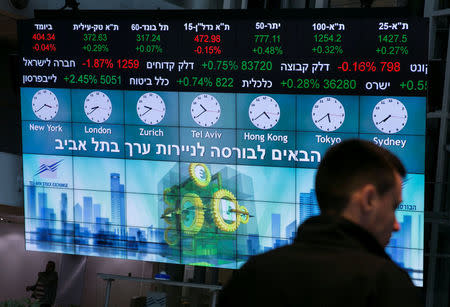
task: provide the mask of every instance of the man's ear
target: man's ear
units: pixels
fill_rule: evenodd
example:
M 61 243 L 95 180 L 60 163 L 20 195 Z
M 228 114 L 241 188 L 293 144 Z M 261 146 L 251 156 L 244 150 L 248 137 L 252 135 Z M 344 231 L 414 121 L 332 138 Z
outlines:
M 375 201 L 377 197 L 376 187 L 372 184 L 368 184 L 361 188 L 360 193 L 360 199 L 361 209 L 365 212 L 369 212 L 373 210 L 374 210 Z

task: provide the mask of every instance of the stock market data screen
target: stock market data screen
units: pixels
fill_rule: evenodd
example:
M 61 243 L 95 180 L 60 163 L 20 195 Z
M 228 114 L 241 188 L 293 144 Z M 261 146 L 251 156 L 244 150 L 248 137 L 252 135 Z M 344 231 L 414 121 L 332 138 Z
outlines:
M 386 250 L 395 262 L 407 270 L 417 286 L 423 283 L 425 121 L 427 80 L 427 23 L 424 19 L 398 17 L 310 16 L 288 13 L 204 12 L 192 11 L 176 12 L 158 11 L 138 14 L 124 13 L 98 17 L 91 15 L 61 18 L 47 16 L 20 22 L 20 92 L 22 123 L 26 249 L 31 250 L 238 269 L 251 256 L 292 242 L 299 225 L 309 217 L 320 213 L 314 190 L 315 173 L 326 149 L 350 137 L 365 139 L 390 150 L 402 160 L 408 172 L 403 191 L 403 201 L 396 214 L 402 230 L 394 234 Z

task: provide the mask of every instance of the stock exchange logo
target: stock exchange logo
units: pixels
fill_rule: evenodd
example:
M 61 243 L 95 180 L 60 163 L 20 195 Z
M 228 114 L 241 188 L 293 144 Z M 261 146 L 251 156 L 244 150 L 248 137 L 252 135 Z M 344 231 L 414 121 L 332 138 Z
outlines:
M 57 178 L 57 170 L 63 161 L 63 159 L 59 160 L 60 161 L 52 160 L 46 160 L 42 159 L 41 161 L 40 159 L 40 164 L 39 168 L 35 174 L 35 176 L 39 176 L 38 175 L 42 178 L 55 179 Z

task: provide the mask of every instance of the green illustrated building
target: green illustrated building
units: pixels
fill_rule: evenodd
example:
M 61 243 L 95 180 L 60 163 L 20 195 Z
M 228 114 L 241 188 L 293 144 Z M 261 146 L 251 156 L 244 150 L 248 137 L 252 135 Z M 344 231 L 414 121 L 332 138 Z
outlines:
M 164 232 L 164 239 L 170 248 L 181 250 L 182 263 L 195 265 L 218 266 L 229 264 L 233 266 L 237 260 L 237 229 L 248 223 L 252 216 L 245 206 L 240 205 L 234 194 L 229 189 L 235 188 L 235 186 L 228 187 L 224 185 L 223 174 L 219 172 L 212 174 L 208 166 L 202 163 L 190 163 L 188 167 L 189 177 L 185 179 L 178 185 L 168 187 L 163 190 L 164 211 L 161 217 L 167 226 Z

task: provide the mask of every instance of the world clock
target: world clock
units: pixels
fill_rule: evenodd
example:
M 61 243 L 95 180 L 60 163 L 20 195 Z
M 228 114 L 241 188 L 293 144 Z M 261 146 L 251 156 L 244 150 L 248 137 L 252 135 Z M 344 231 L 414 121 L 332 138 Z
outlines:
M 59 104 L 58 100 L 56 96 L 52 91 L 45 89 L 41 89 L 33 95 L 32 102 L 32 109 L 34 113 L 39 119 L 44 120 L 50 120 L 54 118 L 58 112 L 59 108 Z
M 108 96 L 104 93 L 100 91 L 94 91 L 89 94 L 86 98 L 84 102 L 84 110 L 87 117 L 92 121 L 97 123 L 101 123 L 107 121 L 111 115 L 112 111 L 112 105 L 110 100 Z
M 218 101 L 214 96 L 207 94 L 201 94 L 194 98 L 191 104 L 191 115 L 194 121 L 199 125 L 205 127 L 209 127 L 215 124 L 219 120 L 221 113 L 221 107 Z
M 157 94 L 149 92 L 142 95 L 139 99 L 136 106 L 138 115 L 141 120 L 145 123 L 149 125 L 155 125 L 161 122 L 165 115 L 166 111 L 166 107 L 163 99 Z
M 260 129 L 265 129 L 265 130 L 273 128 L 278 122 L 280 118 L 280 108 L 276 100 L 268 96 L 263 95 L 255 98 L 250 104 L 248 112 L 250 120 L 254 126 Z
M 345 119 L 345 109 L 340 101 L 332 97 L 323 97 L 315 102 L 312 109 L 312 119 L 316 127 L 323 131 L 328 131 L 326 132 L 334 131 L 341 127 Z
M 385 98 L 376 104 L 373 110 L 372 117 L 374 124 L 381 132 L 391 134 L 397 133 L 403 129 L 407 123 L 408 117 L 407 109 L 402 102 L 396 99 L 392 98 Z

